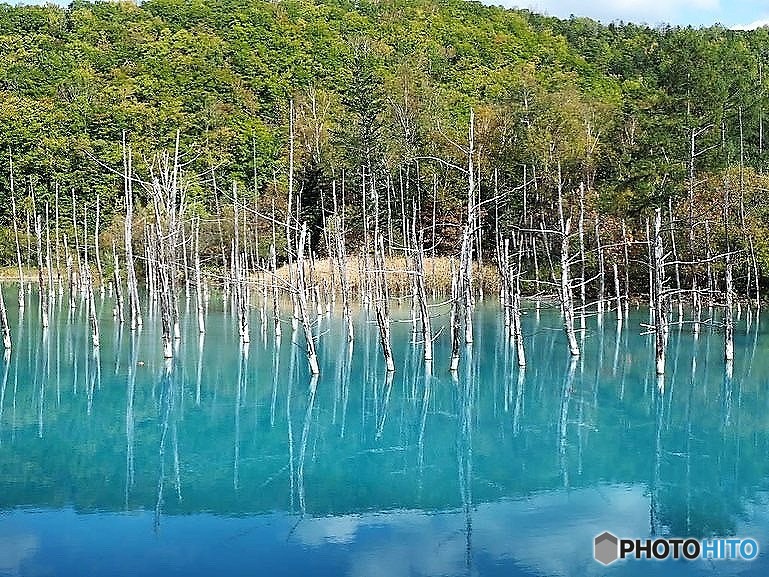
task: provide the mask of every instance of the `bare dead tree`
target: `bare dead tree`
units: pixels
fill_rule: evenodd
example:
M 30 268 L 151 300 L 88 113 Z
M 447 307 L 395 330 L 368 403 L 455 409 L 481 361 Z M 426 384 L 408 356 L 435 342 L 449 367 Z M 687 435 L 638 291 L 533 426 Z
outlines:
M 101 207 L 100 196 L 97 192 L 96 201 L 96 209 L 94 235 L 94 253 L 97 266 L 97 269 L 102 297 L 104 296 L 104 276 L 101 259 L 100 240 L 100 217 Z
M 519 240 L 517 250 L 517 264 L 513 273 L 509 274 L 510 278 L 511 301 L 512 309 L 511 311 L 513 336 L 515 341 L 517 362 L 519 367 L 524 367 L 526 364 L 526 358 L 522 332 L 521 305 L 521 284 L 523 249 L 523 237 L 519 235 Z
M 113 259 L 113 264 L 114 268 L 113 272 L 115 287 L 115 301 L 114 314 L 121 326 L 125 319 L 123 291 L 120 271 L 119 258 L 117 252 L 116 243 L 113 239 L 112 247 Z
M 725 303 L 725 308 L 723 320 L 724 336 L 724 357 L 727 364 L 733 363 L 734 355 L 734 339 L 733 304 L 734 300 L 733 295 L 734 291 L 733 282 L 733 264 L 731 254 L 731 245 L 729 219 L 730 191 L 728 184 L 724 182 L 723 223 L 726 249 L 724 257 L 725 261 L 725 285 L 724 289 Z
M 465 309 L 462 305 L 462 293 L 460 288 L 461 280 L 461 273 L 456 268 L 452 259 L 451 286 L 451 301 L 450 322 L 451 344 L 450 370 L 453 374 L 458 370 L 460 358 L 460 334 L 462 322 L 462 316 Z
M 305 339 L 306 350 L 306 354 L 311 374 L 316 375 L 320 373 L 312 328 L 309 318 L 307 307 L 307 288 L 304 267 L 304 252 L 307 241 L 307 226 L 305 221 L 301 229 L 299 241 L 297 248 L 296 271 L 296 300 Z
M 12 344 L 10 327 L 7 315 L 7 310 L 1 287 L 0 290 L 0 330 L 2 330 L 3 340 L 3 345 L 5 350 L 11 349 Z
M 468 131 L 468 166 L 467 171 L 468 179 L 467 218 L 463 232 L 460 256 L 460 272 L 462 279 L 460 286 L 462 290 L 464 303 L 464 312 L 463 316 L 465 333 L 465 341 L 468 345 L 473 342 L 473 286 L 472 269 L 473 233 L 476 216 L 475 187 L 476 188 L 474 167 L 475 145 L 475 124 L 474 111 L 471 107 Z
M 376 245 L 374 248 L 374 263 L 375 269 L 373 272 L 375 293 L 374 298 L 375 310 L 381 345 L 387 372 L 392 372 L 395 370 L 391 344 L 389 306 L 389 294 L 385 270 L 385 260 L 384 237 L 380 233 L 376 240 Z
M 122 137 L 123 167 L 124 196 L 126 213 L 124 223 L 124 246 L 127 276 L 127 288 L 131 317 L 131 329 L 135 330 L 142 326 L 142 318 L 138 292 L 138 284 L 134 262 L 133 243 L 133 213 L 134 207 L 133 184 L 132 153 L 126 141 L 126 134 L 124 130 Z
M 149 180 L 139 180 L 151 198 L 154 211 L 154 247 L 158 254 L 156 266 L 160 284 L 159 289 L 162 332 L 162 348 L 164 358 L 169 359 L 173 357 L 173 341 L 180 337 L 179 316 L 177 301 L 176 281 L 179 259 L 178 252 L 180 233 L 186 208 L 186 193 L 181 171 L 179 141 L 180 135 L 177 131 L 173 153 L 166 152 L 157 153 L 149 168 Z
M 37 247 L 37 260 L 39 288 L 39 303 L 41 319 L 41 324 L 44 330 L 49 326 L 49 309 L 47 281 L 44 272 L 42 246 L 42 230 L 41 217 L 39 214 L 35 216 L 35 232 Z
M 196 306 L 199 334 L 205 333 L 205 320 L 204 290 L 204 286 L 201 268 L 200 255 L 200 242 L 199 237 L 200 219 L 196 218 L 194 226 L 194 250 L 195 282 Z
M 668 302 L 665 287 L 666 280 L 665 269 L 665 256 L 662 235 L 662 221 L 661 208 L 656 208 L 655 213 L 653 245 L 651 245 L 651 252 L 652 258 L 650 265 L 653 275 L 652 299 L 653 305 L 655 340 L 655 367 L 657 375 L 663 375 L 665 371 L 666 353 L 668 333 Z
M 424 248 L 424 231 L 420 230 L 418 235 L 415 228 L 412 232 L 416 238 L 414 240 L 414 252 L 413 263 L 416 294 L 421 323 L 424 356 L 423 357 L 425 361 L 429 363 L 433 357 L 432 334 L 431 321 L 425 283 Z
M 9 149 L 10 177 L 10 186 L 14 232 L 16 251 L 18 270 L 19 287 L 18 292 L 18 302 L 21 313 L 25 308 L 24 288 L 24 279 L 21 252 L 21 246 L 18 225 L 18 219 L 15 195 L 15 185 L 13 165 L 13 159 Z
M 347 331 L 347 341 L 352 343 L 354 336 L 352 317 L 350 307 L 351 291 L 347 266 L 347 257 L 345 241 L 345 228 L 343 212 L 344 207 L 340 210 L 337 203 L 336 184 L 335 179 L 332 183 L 332 190 L 334 209 L 335 252 L 342 299 L 343 314 Z
M 625 221 L 623 218 L 622 223 L 623 253 L 624 259 L 624 278 L 625 282 L 624 305 L 624 318 L 627 319 L 629 315 L 630 285 L 630 271 L 629 244 Z
M 573 356 L 580 356 L 580 350 L 577 342 L 574 324 L 574 305 L 571 281 L 570 239 L 571 231 L 571 217 L 564 217 L 563 181 L 559 162 L 558 169 L 558 208 L 560 225 L 561 251 L 561 266 L 560 289 L 559 295 L 562 308 L 564 330 L 567 338 L 569 352 Z
M 93 286 L 93 281 L 91 269 L 86 251 L 85 255 L 84 270 L 85 279 L 84 277 L 83 281 L 86 285 L 89 321 L 91 325 L 92 339 L 93 348 L 100 348 L 100 335 L 97 312 L 94 295 Z
M 231 268 L 233 276 L 232 280 L 235 299 L 236 303 L 240 338 L 243 343 L 250 343 L 250 333 L 248 297 L 248 285 L 246 276 L 243 272 L 243 257 L 241 253 L 240 238 L 240 209 L 237 192 L 237 184 L 233 183 L 234 235 L 232 251 L 232 263 Z

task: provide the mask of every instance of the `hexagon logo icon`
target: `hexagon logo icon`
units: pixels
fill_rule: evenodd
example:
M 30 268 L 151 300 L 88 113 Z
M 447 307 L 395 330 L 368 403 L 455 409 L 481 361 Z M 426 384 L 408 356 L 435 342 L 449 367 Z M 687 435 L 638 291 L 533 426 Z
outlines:
M 594 544 L 594 558 L 606 566 L 618 559 L 619 555 L 618 538 L 609 532 L 605 532 L 595 537 Z

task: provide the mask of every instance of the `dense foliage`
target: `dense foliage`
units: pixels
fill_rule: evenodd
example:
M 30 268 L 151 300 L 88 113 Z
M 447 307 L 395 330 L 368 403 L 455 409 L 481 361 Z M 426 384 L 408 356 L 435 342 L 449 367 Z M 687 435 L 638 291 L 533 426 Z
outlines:
M 502 213 L 489 211 L 483 222 L 492 229 L 496 218 L 511 222 L 521 217 L 524 170 L 532 182 L 527 203 L 547 214 L 559 181 L 570 191 L 584 182 L 591 212 L 640 224 L 650 208 L 672 203 L 685 215 L 693 199 L 702 218 L 720 219 L 725 186 L 749 206 L 742 224 L 751 231 L 764 267 L 769 263 L 769 248 L 764 247 L 763 173 L 769 162 L 764 110 L 769 108 L 764 66 L 769 50 L 769 30 L 734 31 L 721 28 L 658 28 L 618 23 L 605 26 L 585 18 L 562 20 L 460 0 L 265 1 L 257 0 L 151 0 L 142 3 L 74 1 L 69 7 L 0 5 L 0 181 L 0 220 L 10 223 L 9 153 L 15 158 L 16 196 L 22 207 L 52 199 L 57 186 L 65 214 L 72 194 L 91 208 L 99 197 L 107 214 L 122 207 L 121 142 L 125 131 L 140 171 L 155 151 L 169 148 L 180 131 L 191 196 L 206 211 L 233 180 L 250 193 L 284 198 L 287 187 L 289 102 L 296 110 L 295 182 L 307 218 L 319 227 L 322 215 L 318 207 L 334 180 L 346 179 L 348 210 L 353 223 L 364 177 L 393 192 L 397 214 L 422 205 L 421 215 L 430 215 L 433 201 L 442 222 L 457 218 L 467 191 L 466 176 L 453 166 L 465 166 L 469 111 L 475 110 L 475 150 L 482 196 L 491 197 L 493 186 L 508 194 Z M 0 257 L 13 262 L 10 234 L 0 238 Z

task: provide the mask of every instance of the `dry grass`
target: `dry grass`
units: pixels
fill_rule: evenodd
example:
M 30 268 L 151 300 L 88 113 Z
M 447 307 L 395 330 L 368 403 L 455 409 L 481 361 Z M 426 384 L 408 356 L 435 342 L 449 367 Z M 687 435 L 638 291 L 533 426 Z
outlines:
M 459 265 L 457 260 L 444 257 L 438 257 L 432 258 L 426 257 L 424 265 L 425 269 L 425 282 L 427 290 L 444 294 L 451 292 L 452 272 Z M 386 275 L 389 289 L 393 295 L 405 295 L 411 293 L 411 266 L 409 260 L 402 257 L 385 258 Z M 496 267 L 489 265 L 484 265 L 481 270 L 475 262 L 473 268 L 474 283 L 481 281 L 485 292 L 498 290 L 499 284 L 499 279 Z M 320 259 L 315 262 L 315 270 L 316 278 L 321 284 L 328 283 L 338 283 L 338 274 L 334 263 L 329 259 Z M 362 259 L 358 257 L 349 257 L 347 264 L 348 277 L 353 292 L 360 291 L 361 275 L 364 274 Z M 283 266 L 278 271 L 278 276 L 284 280 L 288 278 L 287 266 Z
M 18 281 L 19 277 L 18 267 L 12 267 L 0 267 L 0 281 L 6 282 Z M 23 277 L 25 282 L 37 282 L 38 278 L 36 269 L 23 269 Z
M 428 291 L 446 295 L 451 292 L 452 269 L 458 267 L 458 260 L 446 257 L 425 257 L 425 283 Z M 394 257 L 385 259 L 386 273 L 389 288 L 393 296 L 410 295 L 411 288 L 410 262 L 402 257 Z M 481 269 L 476 262 L 472 266 L 475 286 L 481 281 L 484 291 L 489 292 L 499 290 L 499 277 L 495 266 L 486 263 Z M 328 283 L 338 287 L 339 280 L 335 265 L 330 259 L 318 259 L 315 264 L 315 273 L 320 284 Z M 348 257 L 347 269 L 352 291 L 357 293 L 360 289 L 363 262 L 357 256 Z M 18 282 L 18 268 L 13 266 L 0 267 L 0 282 Z M 35 283 L 39 280 L 36 268 L 23 269 L 24 281 Z M 283 266 L 278 271 L 278 276 L 287 282 L 288 276 L 287 266 Z

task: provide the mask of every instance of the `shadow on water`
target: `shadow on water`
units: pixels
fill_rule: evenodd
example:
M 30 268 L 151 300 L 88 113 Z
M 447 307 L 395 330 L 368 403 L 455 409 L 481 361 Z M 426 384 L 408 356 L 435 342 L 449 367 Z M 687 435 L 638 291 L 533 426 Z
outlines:
M 496 306 L 478 305 L 474 344 L 464 350 L 458 373 L 445 370 L 450 348 L 446 330 L 435 341 L 434 360 L 426 367 L 410 321 L 392 325 L 397 372 L 386 374 L 374 325 L 364 311 L 357 320 L 355 342 L 348 344 L 342 317 L 336 310 L 317 317 L 321 377 L 308 374 L 301 339 L 287 324 L 281 337 L 269 326 L 254 329 L 262 335 L 241 347 L 232 312 L 212 301 L 205 336 L 198 333 L 195 318 L 186 322 L 174 361 L 158 358 L 160 336 L 149 319 L 140 332 L 104 321 L 101 348 L 91 347 L 84 302 L 55 304 L 47 332 L 38 329 L 34 293 L 21 317 L 11 311 L 15 348 L 0 359 L 0 509 L 8 513 L 32 510 L 125 519 L 138 517 L 158 540 L 203 517 L 227 520 L 247 535 L 269 527 L 282 543 L 269 549 L 277 567 L 299 542 L 304 552 L 334 550 L 321 574 L 354 573 L 334 564 L 339 546 L 364 549 L 375 540 L 377 558 L 392 553 L 394 574 L 593 574 L 589 540 L 602 529 L 644 535 L 728 536 L 746 532 L 769 537 L 769 461 L 769 412 L 765 383 L 769 381 L 769 358 L 759 353 L 768 337 L 758 317 L 747 316 L 737 328 L 736 359 L 731 367 L 722 362 L 722 334 L 704 325 L 698 338 L 684 330 L 670 332 L 669 373 L 661 380 L 654 377 L 651 339 L 640 326 L 647 314 L 640 310 L 623 323 L 610 313 L 586 319 L 579 358 L 568 357 L 557 312 L 544 309 L 523 317 L 528 365 L 518 368 L 514 348 Z M 547 534 L 560 541 L 564 553 L 550 556 L 538 536 Z M 382 531 L 397 536 L 398 547 L 389 551 Z M 395 320 L 409 320 L 405 307 L 393 309 Z M 185 533 L 195 544 L 204 544 L 207 537 Z M 446 319 L 436 311 L 435 332 Z M 517 541 L 509 540 L 510 527 L 516 527 Z M 254 310 L 254 328 L 262 316 Z

